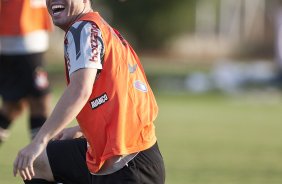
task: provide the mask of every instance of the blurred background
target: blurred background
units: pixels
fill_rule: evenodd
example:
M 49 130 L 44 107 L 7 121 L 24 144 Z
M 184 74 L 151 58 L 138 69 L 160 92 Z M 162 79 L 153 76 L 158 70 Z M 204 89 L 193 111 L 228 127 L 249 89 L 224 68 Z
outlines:
M 198 93 L 203 93 L 213 91 L 218 91 L 231 94 L 253 89 L 262 89 L 259 87 L 270 90 L 281 87 L 282 73 L 282 3 L 278 0 L 179 0 L 175 2 L 167 0 L 145 0 L 141 1 L 133 0 L 117 0 L 103 1 L 96 1 L 96 8 L 112 26 L 120 31 L 123 35 L 133 46 L 141 57 L 153 85 L 160 91 L 165 90 Z M 56 62 L 62 58 L 63 48 L 58 42 L 62 42 L 63 33 L 56 29 L 51 38 L 50 62 Z
M 278 0 L 179 0 L 175 1 L 167 0 L 97 0 L 95 9 L 132 44 L 140 57 L 151 85 L 157 98 L 160 110 L 156 125 L 158 140 L 166 165 L 167 179 L 166 184 L 249 184 L 282 183 L 282 133 L 282 1 Z M 51 37 L 51 46 L 46 56 L 48 61 L 47 65 L 53 88 L 54 105 L 65 86 L 63 51 L 63 41 L 64 33 L 56 27 Z M 2 184 L 19 183 L 19 179 L 12 178 L 12 162 L 16 154 L 8 150 L 17 150 L 28 143 L 27 132 L 23 132 L 24 123 L 15 123 L 11 138 L 2 146 L 7 148 L 0 151 L 0 164 L 4 163 L 4 169 L 0 168 L 0 180 Z

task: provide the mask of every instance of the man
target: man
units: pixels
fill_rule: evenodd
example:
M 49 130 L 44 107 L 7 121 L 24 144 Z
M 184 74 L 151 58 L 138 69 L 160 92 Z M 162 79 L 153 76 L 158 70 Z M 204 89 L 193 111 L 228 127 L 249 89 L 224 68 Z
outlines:
M 163 160 L 156 142 L 155 129 L 153 123 L 157 115 L 158 108 L 153 94 L 146 79 L 145 74 L 137 56 L 126 40 L 103 20 L 97 12 L 93 12 L 90 0 L 46 0 L 47 7 L 55 25 L 66 31 L 65 42 L 65 53 L 66 75 L 68 85 L 50 116 L 46 121 L 33 141 L 26 147 L 19 152 L 14 164 L 14 175 L 20 174 L 25 183 L 51 183 L 56 182 L 82 184 L 104 184 L 145 183 L 160 184 L 164 183 L 165 174 Z M 79 126 L 63 130 L 76 116 Z M 81 133 L 84 137 L 74 139 Z M 56 138 L 56 141 L 49 141 Z
M 43 67 L 43 54 L 48 50 L 49 32 L 52 27 L 50 18 L 47 11 L 45 1 L 43 0 L 1 0 L 0 3 L 0 59 L 0 94 L 2 98 L 2 105 L 0 109 L 0 143 L 4 141 L 8 135 L 8 131 L 13 121 L 23 112 L 25 105 L 28 105 L 30 112 L 29 117 L 31 138 L 33 138 L 47 118 L 50 103 L 49 84 L 46 72 Z

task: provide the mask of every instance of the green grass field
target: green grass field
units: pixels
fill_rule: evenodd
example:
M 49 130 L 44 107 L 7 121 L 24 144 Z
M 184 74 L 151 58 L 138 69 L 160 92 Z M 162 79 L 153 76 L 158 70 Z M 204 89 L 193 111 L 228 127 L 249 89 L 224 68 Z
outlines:
M 281 101 L 276 101 L 276 96 L 273 100 L 250 96 L 231 98 L 220 96 L 184 96 L 180 97 L 159 97 L 160 115 L 156 125 L 159 137 L 159 140 L 167 166 L 167 184 L 219 184 L 249 184 L 282 183 L 282 160 L 281 156 L 282 150 L 282 146 L 280 141 L 282 137 L 281 133 L 282 123 L 281 119 L 282 105 Z
M 167 184 L 274 184 L 278 184 L 282 183 L 282 143 L 281 145 L 282 136 L 281 132 L 282 128 L 282 100 L 280 94 L 250 94 L 234 97 L 213 94 L 196 96 L 187 94 L 183 95 L 170 95 L 161 93 L 156 96 L 160 110 L 156 125 L 158 140 L 166 165 Z M 10 138 L 0 149 L 0 184 L 20 184 L 21 180 L 12 176 L 12 164 L 18 150 L 28 143 L 28 136 L 26 118 L 26 114 L 13 126 Z M 54 100 L 55 102 L 60 91 L 56 91 Z

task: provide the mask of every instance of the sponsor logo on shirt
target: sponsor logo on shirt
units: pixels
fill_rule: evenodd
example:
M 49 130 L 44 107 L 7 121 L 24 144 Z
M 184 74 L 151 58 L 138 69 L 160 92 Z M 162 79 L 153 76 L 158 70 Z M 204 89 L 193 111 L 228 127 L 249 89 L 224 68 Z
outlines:
M 64 48 L 65 52 L 64 50 L 64 56 L 66 64 L 68 70 L 69 72 L 71 67 L 70 64 L 70 60 L 68 50 L 68 41 L 67 37 L 64 41 Z
M 145 93 L 149 91 L 148 90 L 146 84 L 145 84 L 141 81 L 140 80 L 136 80 L 134 83 L 134 87 L 138 90 Z
M 134 73 L 135 72 L 137 68 L 137 64 L 136 64 L 132 66 L 129 64 L 128 65 L 129 71 L 130 73 Z
M 97 41 L 98 35 L 98 29 L 96 25 L 94 24 L 93 23 L 91 29 L 90 42 L 92 54 L 91 58 L 88 60 L 94 62 L 98 62 L 98 57 L 99 59 L 98 54 L 99 54 L 98 49 L 98 39 Z
M 91 108 L 94 110 L 95 109 L 107 102 L 109 99 L 106 93 L 105 93 L 100 96 L 90 101 Z

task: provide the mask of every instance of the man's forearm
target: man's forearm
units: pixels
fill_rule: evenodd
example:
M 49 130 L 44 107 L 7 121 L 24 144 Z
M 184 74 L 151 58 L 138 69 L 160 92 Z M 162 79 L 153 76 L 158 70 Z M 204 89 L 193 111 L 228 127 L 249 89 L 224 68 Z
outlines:
M 52 113 L 40 130 L 38 134 L 38 136 L 36 136 L 34 140 L 38 143 L 48 144 L 49 140 L 51 139 L 65 128 L 77 115 L 83 107 L 89 98 L 81 96 L 77 90 L 72 90 L 74 89 L 67 88 L 57 104 L 54 109 Z M 74 94 L 77 93 L 79 94 Z M 79 130 L 81 129 L 76 129 Z
M 59 100 L 53 111 L 40 130 L 37 135 L 34 139 L 34 142 L 41 144 L 46 144 L 55 136 L 65 128 L 72 120 L 76 118 L 76 117 L 87 102 L 92 92 L 93 85 L 96 77 L 97 69 L 82 69 L 73 73 L 70 78 L 70 82 L 68 86 Z

